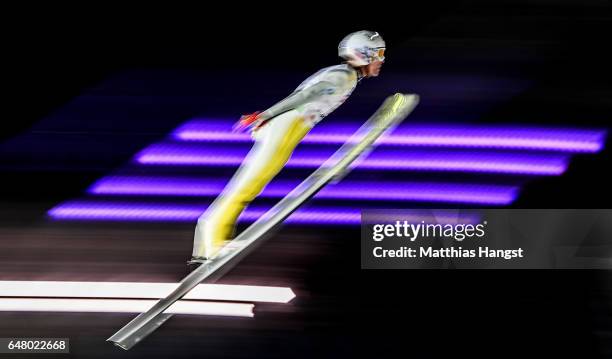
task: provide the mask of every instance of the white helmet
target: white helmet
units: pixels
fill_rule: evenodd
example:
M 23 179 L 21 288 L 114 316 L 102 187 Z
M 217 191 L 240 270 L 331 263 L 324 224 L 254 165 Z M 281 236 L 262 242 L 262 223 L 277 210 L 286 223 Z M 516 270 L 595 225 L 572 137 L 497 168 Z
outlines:
M 381 36 L 376 32 L 363 30 L 349 34 L 340 43 L 338 49 L 339 56 L 347 60 L 350 65 L 358 67 L 361 66 L 365 66 L 376 60 L 384 61 L 385 43 Z

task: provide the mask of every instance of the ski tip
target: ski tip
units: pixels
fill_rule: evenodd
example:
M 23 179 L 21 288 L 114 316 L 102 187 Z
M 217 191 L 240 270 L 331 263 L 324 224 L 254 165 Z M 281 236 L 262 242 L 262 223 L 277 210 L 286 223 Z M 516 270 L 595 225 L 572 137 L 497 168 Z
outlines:
M 419 101 L 419 95 L 415 94 L 410 94 L 396 93 L 393 95 L 388 97 L 383 105 L 392 106 L 396 107 L 396 110 L 400 108 L 404 108 L 409 111 L 418 105 Z
M 407 94 L 397 93 L 393 96 L 399 97 L 403 97 L 406 101 L 410 102 L 417 103 L 419 102 L 420 96 L 417 94 Z

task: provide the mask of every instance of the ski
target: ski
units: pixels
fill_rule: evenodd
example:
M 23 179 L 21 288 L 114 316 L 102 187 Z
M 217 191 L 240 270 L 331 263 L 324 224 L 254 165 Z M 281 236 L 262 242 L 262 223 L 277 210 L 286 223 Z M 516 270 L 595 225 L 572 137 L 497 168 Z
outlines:
M 216 256 L 201 265 L 182 280 L 177 288 L 166 297 L 161 299 L 147 311 L 139 315 L 118 331 L 107 340 L 127 351 L 168 320 L 173 315 L 163 312 L 169 307 L 184 296 L 204 280 L 213 281 L 219 278 L 236 264 L 259 244 L 269 237 L 280 224 L 299 207 L 329 183 L 340 181 L 357 163 L 358 159 L 363 158 L 373 149 L 376 140 L 386 133 L 390 132 L 409 115 L 418 103 L 419 97 L 413 94 L 407 95 L 398 93 L 387 98 L 380 107 L 355 133 L 346 143 L 342 146 L 321 166 L 261 217 L 220 250 Z

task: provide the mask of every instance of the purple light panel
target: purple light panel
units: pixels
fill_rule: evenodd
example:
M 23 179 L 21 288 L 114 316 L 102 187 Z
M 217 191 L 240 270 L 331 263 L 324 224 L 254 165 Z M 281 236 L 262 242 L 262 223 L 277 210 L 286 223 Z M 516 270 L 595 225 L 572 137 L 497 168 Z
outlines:
M 566 170 L 569 162 L 569 155 L 550 153 L 524 153 L 490 152 L 463 150 L 417 149 L 413 148 L 404 150 L 376 150 L 355 167 L 370 170 L 444 171 L 471 172 L 536 175 L 560 175 Z M 234 167 L 240 165 L 248 152 L 248 148 L 219 147 L 212 145 L 193 146 L 179 143 L 162 143 L 150 146 L 136 155 L 136 161 L 141 164 L 152 165 L 207 166 L 224 166 Z M 298 148 L 285 167 L 292 168 L 316 168 L 327 160 L 334 150 Z
M 186 205 L 166 205 L 142 204 L 130 202 L 106 202 L 82 200 L 67 202 L 52 209 L 48 213 L 49 217 L 56 220 L 109 220 L 116 221 L 193 222 L 206 210 L 206 206 Z M 293 213 L 285 222 L 294 224 L 313 225 L 355 225 L 361 223 L 361 211 L 357 208 L 314 208 L 310 207 L 301 209 Z M 431 219 L 431 213 L 426 210 L 405 210 L 401 220 L 411 220 L 415 222 Z M 239 219 L 240 222 L 253 222 L 264 214 L 267 209 L 253 207 L 246 210 Z M 458 219 L 452 215 L 448 217 L 436 216 L 437 221 L 453 223 Z M 414 216 L 410 217 L 410 211 L 414 211 Z
M 600 151 L 603 147 L 607 131 L 600 130 L 506 126 L 486 126 L 447 124 L 428 125 L 422 124 L 407 124 L 399 127 L 390 135 L 379 140 L 380 145 L 457 147 L 480 148 L 517 149 L 558 151 L 567 152 L 584 152 L 591 153 Z M 183 141 L 225 142 L 252 142 L 250 135 L 242 133 L 235 133 L 231 131 L 232 121 L 202 119 L 190 121 L 177 129 L 173 134 L 173 138 Z M 320 123 L 304 138 L 303 143 L 326 144 L 341 144 L 346 142 L 361 122 L 353 123 Z
M 567 169 L 571 153 L 592 153 L 600 151 L 604 146 L 606 131 L 598 130 L 544 128 L 509 126 L 493 126 L 430 124 L 407 123 L 399 127 L 390 135 L 380 139 L 379 144 L 383 145 L 355 165 L 356 169 L 390 171 L 436 171 L 528 175 L 560 175 Z M 249 150 L 251 139 L 248 134 L 231 132 L 233 121 L 197 119 L 188 122 L 174 132 L 171 141 L 154 144 L 136 154 L 135 165 L 236 167 L 241 164 Z M 515 186 L 430 182 L 394 182 L 345 180 L 336 185 L 329 185 L 317 194 L 317 198 L 337 200 L 418 201 L 488 205 L 508 205 L 516 199 L 520 188 Z M 64 203 L 48 211 L 49 217 L 58 220 L 167 221 L 194 221 L 206 210 L 206 205 L 149 203 L 95 199 L 84 199 Z M 93 195 L 158 196 L 189 196 L 216 197 L 226 184 L 226 180 L 207 178 L 123 176 L 109 176 L 95 183 L 88 192 Z M 323 122 L 314 128 L 304 140 L 305 146 L 299 146 L 285 167 L 315 169 L 326 161 L 339 145 L 346 142 L 362 122 Z M 352 225 L 361 223 L 360 208 L 324 207 L 306 207 L 296 212 L 287 219 L 287 223 L 315 225 Z M 297 185 L 297 181 L 275 180 L 262 192 L 262 197 L 281 198 Z M 238 220 L 245 222 L 253 222 L 268 210 L 262 207 L 249 207 Z M 431 214 L 416 210 L 413 219 L 416 223 L 431 218 Z M 457 220 L 450 215 L 446 220 Z
M 519 187 L 513 186 L 478 184 L 416 182 L 397 182 L 345 180 L 335 185 L 331 184 L 321 190 L 315 197 L 322 199 L 361 200 L 412 201 L 459 203 L 468 203 L 488 205 L 504 205 L 512 203 L 518 195 Z M 168 177 L 110 176 L 97 181 L 87 192 L 96 195 L 175 196 L 217 196 L 223 189 L 227 181 L 213 178 L 203 179 Z M 270 183 L 260 195 L 265 198 L 282 198 L 298 185 L 298 181 L 282 180 L 275 180 Z
M 206 206 L 190 205 L 162 205 L 140 204 L 132 202 L 100 202 L 83 200 L 67 202 L 54 208 L 47 213 L 52 219 L 91 220 L 138 221 L 195 221 L 206 210 Z M 302 224 L 335 224 L 339 225 L 356 224 L 360 222 L 360 209 L 310 209 L 297 211 L 285 221 L 289 223 Z M 239 222 L 253 222 L 264 214 L 268 209 L 253 207 L 248 209 L 239 217 Z

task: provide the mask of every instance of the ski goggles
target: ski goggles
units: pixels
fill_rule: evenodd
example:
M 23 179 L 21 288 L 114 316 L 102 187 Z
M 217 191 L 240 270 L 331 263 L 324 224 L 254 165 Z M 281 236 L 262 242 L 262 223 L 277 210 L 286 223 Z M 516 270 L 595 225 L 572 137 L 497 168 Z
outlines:
M 371 50 L 371 55 L 370 57 L 375 60 L 382 61 L 384 61 L 385 57 L 385 48 L 376 48 Z

